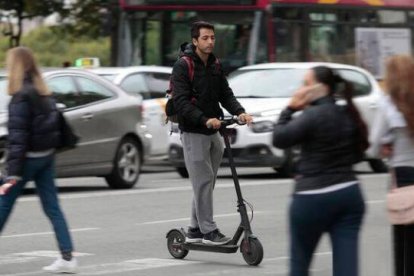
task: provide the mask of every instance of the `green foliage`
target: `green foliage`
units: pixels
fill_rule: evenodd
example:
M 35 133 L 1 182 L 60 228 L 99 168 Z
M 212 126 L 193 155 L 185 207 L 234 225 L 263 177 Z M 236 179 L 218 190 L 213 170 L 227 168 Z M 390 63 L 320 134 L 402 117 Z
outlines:
M 38 16 L 46 16 L 51 14 L 55 12 L 63 13 L 68 12 L 64 8 L 64 0 L 44 0 L 40 1 L 26 0 L 0 0 L 0 10 L 14 11 L 17 15 L 20 11 L 24 18 L 30 18 Z
M 103 37 L 94 39 L 83 36 L 84 37 L 72 37 L 61 28 L 59 27 L 43 27 L 32 31 L 23 37 L 21 45 L 29 47 L 34 51 L 40 66 L 47 67 L 61 67 L 63 62 L 68 61 L 73 64 L 77 58 L 84 57 L 99 57 L 102 66 L 108 66 L 110 63 L 110 39 Z M 0 68 L 4 66 L 5 54 L 8 48 L 8 40 L 0 35 Z
M 86 34 L 94 37 L 101 36 L 103 34 L 107 35 L 111 32 L 111 28 L 114 27 L 116 19 L 119 15 L 119 4 L 118 0 L 83 0 L 72 3 L 71 11 L 66 14 L 61 14 L 63 18 L 70 19 L 71 22 L 77 22 L 74 24 L 66 24 L 67 30 L 74 34 Z
M 21 36 L 23 32 L 22 28 L 22 24 L 24 19 L 30 19 L 39 16 L 47 16 L 55 12 L 61 14 L 59 15 L 66 16 L 69 12 L 69 10 L 65 9 L 64 0 L 44 0 L 40 1 L 24 0 L 0 0 L 0 17 L 3 17 L 8 20 L 15 19 L 17 20 L 17 24 L 10 24 L 8 30 L 3 32 L 4 35 L 8 36 L 9 40 L 9 47 L 20 45 Z

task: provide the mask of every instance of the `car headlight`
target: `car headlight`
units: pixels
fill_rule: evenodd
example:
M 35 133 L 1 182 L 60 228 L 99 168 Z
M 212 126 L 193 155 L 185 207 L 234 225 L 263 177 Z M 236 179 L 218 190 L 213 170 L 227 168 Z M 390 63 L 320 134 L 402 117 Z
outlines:
M 274 128 L 274 122 L 270 121 L 260 121 L 258 122 L 253 122 L 251 128 L 253 132 L 257 133 L 272 132 Z

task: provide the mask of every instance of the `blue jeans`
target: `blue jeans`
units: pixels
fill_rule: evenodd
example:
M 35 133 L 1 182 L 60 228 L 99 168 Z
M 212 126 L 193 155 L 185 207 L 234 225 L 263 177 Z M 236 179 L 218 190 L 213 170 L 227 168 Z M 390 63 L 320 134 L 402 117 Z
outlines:
M 343 189 L 327 193 L 310 195 L 306 195 L 294 194 L 290 209 L 290 233 L 291 243 L 290 276 L 308 276 L 313 254 L 323 233 L 328 233 L 330 236 L 333 254 L 333 276 L 358 276 L 358 240 L 359 232 L 365 210 L 365 206 L 362 194 L 358 185 L 354 185 Z
M 64 253 L 68 253 L 73 251 L 72 243 L 67 224 L 59 205 L 59 201 L 57 195 L 57 189 L 54 180 L 55 175 L 54 162 L 54 155 L 49 155 L 49 156 L 38 158 L 26 158 L 24 164 L 24 170 L 22 180 L 18 181 L 16 185 L 11 188 L 6 195 L 0 196 L 0 233 L 1 233 L 16 201 L 17 197 L 21 194 L 22 190 L 28 181 L 34 181 L 45 213 L 52 223 L 60 251 Z

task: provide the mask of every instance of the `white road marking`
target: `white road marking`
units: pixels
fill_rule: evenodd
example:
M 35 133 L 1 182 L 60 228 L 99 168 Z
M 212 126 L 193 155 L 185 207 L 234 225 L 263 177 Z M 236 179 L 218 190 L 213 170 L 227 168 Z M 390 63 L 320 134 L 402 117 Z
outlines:
M 149 181 L 152 183 L 167 183 L 165 182 L 172 183 L 182 183 L 183 181 L 183 179 L 154 179 Z
M 207 262 L 184 260 L 148 258 L 141 259 L 129 260 L 117 263 L 108 263 L 85 266 L 79 266 L 79 273 L 82 275 L 105 275 L 110 274 L 112 275 L 118 273 L 122 275 L 122 273 L 134 271 L 148 270 L 169 267 L 207 263 Z M 27 272 L 11 274 L 2 274 L 2 276 L 20 276 L 43 275 L 43 271 L 30 271 L 32 272 Z M 289 256 L 281 256 L 279 257 L 263 259 L 263 264 L 269 262 L 287 260 Z M 43 255 L 48 257 L 54 254 L 58 254 L 57 252 L 41 251 L 27 252 L 27 254 L 36 254 L 36 252 L 41 252 L 37 255 Z M 327 256 L 332 255 L 332 252 L 319 252 L 314 254 L 316 256 Z M 209 271 L 211 272 L 199 273 L 195 273 L 195 275 L 216 275 L 217 272 Z M 229 272 L 238 270 L 239 268 L 235 269 L 225 270 Z M 80 254 L 88 254 L 86 253 L 77 253 Z
M 288 256 L 281 256 L 279 257 L 271 258 L 267 258 L 263 259 L 263 262 L 269 262 L 273 261 L 286 260 L 291 258 Z M 313 254 L 316 256 L 321 256 L 332 255 L 332 252 L 331 251 L 328 251 L 324 252 L 319 252 Z
M 87 266 L 80 267 L 80 271 L 82 275 L 103 275 L 108 274 L 123 273 L 132 271 L 136 271 L 154 269 L 162 268 L 167 267 L 187 265 L 192 265 L 202 263 L 198 261 L 195 261 L 167 259 L 149 258 L 142 259 L 130 260 L 119 263 L 111 263 L 95 265 Z
M 60 252 L 56 251 L 34 251 L 30 252 L 14 253 L 8 255 L 0 256 L 0 265 L 5 266 L 5 265 L 16 264 L 28 263 L 30 262 L 37 261 L 41 258 L 56 258 L 60 256 Z M 90 256 L 95 255 L 88 253 L 74 252 L 73 254 L 77 257 Z M 35 272 L 35 274 L 39 274 L 39 272 Z M 0 274 L 3 275 L 5 274 Z
M 188 217 L 184 218 L 179 218 L 167 220 L 162 220 L 152 221 L 140 223 L 136 223 L 136 225 L 152 225 L 168 223 L 177 222 L 189 221 L 191 219 Z M 229 213 L 231 214 L 225 214 L 217 215 L 213 216 L 216 218 L 225 217 L 238 216 L 241 214 L 237 213 Z M 254 215 L 263 214 L 275 214 L 278 212 L 272 211 L 254 211 Z M 366 204 L 382 204 L 386 201 L 384 200 L 369 200 L 371 201 L 366 201 Z
M 198 261 L 182 260 L 169 259 L 147 258 L 141 259 L 129 260 L 117 263 L 106 263 L 79 267 L 79 273 L 82 275 L 100 275 L 120 273 L 121 275 L 125 272 L 145 270 L 155 269 L 167 267 L 189 265 L 199 264 L 203 262 Z M 9 274 L 0 274 L 3 276 L 21 276 L 40 275 L 44 275 L 44 271 L 32 271 L 28 272 Z
M 61 253 L 57 251 L 50 251 L 44 250 L 42 251 L 33 251 L 29 252 L 17 253 L 12 254 L 12 255 L 19 256 L 41 257 L 56 258 L 60 256 L 61 254 Z M 72 254 L 76 257 L 91 256 L 95 254 L 76 252 L 75 252 Z
M 87 198 L 104 197 L 108 197 L 126 195 L 132 195 L 141 194 L 173 192 L 186 191 L 192 191 L 192 188 L 189 182 L 189 184 L 185 186 L 174 187 L 160 188 L 143 189 L 125 190 L 118 191 L 98 192 L 88 192 L 80 194 L 75 194 L 61 195 L 59 199 L 80 199 Z M 276 185 L 284 184 L 293 183 L 293 180 L 278 180 L 277 182 L 274 180 L 261 180 L 259 181 L 250 181 L 247 183 L 241 183 L 241 187 L 259 186 Z M 37 197 L 33 196 L 28 197 L 24 197 L 18 198 L 19 202 L 29 202 L 38 201 Z M 234 188 L 233 182 L 228 184 L 218 184 L 215 188 L 217 189 Z
M 183 181 L 188 181 L 188 185 L 184 186 L 175 187 L 159 188 L 143 189 L 125 190 L 119 191 L 97 192 L 88 192 L 80 194 L 68 194 L 59 196 L 62 199 L 81 199 L 85 198 L 106 197 L 142 194 L 171 192 L 188 191 L 193 190 L 188 179 Z M 262 186 L 290 184 L 294 183 L 294 179 L 285 179 L 281 180 L 271 179 L 250 181 L 241 179 L 240 182 L 241 187 Z M 21 197 L 17 200 L 20 202 L 31 202 L 39 200 L 34 195 L 29 197 Z M 358 175 L 359 179 L 370 179 L 374 178 L 383 177 L 383 174 L 375 174 L 373 175 Z M 219 184 L 214 188 L 219 189 L 234 188 L 234 183 L 228 183 L 226 184 Z M 184 180 L 180 180 L 180 182 Z
M 29 262 L 35 260 L 33 259 L 38 259 L 35 257 L 28 257 L 16 256 L 9 255 L 5 256 L 0 256 L 0 265 L 14 264 L 21 263 Z
M 167 220 L 163 220 L 153 221 L 141 223 L 137 223 L 137 225 L 148 225 L 161 224 L 175 222 L 188 221 L 191 219 L 188 217 L 186 218 L 180 218 Z M 240 213 L 228 213 L 230 214 L 225 214 L 215 215 L 214 218 L 230 217 L 235 216 L 240 216 Z M 254 211 L 254 215 L 269 213 L 273 213 L 274 212 L 268 211 Z
M 40 232 L 36 233 L 28 233 L 22 234 L 8 235 L 0 236 L 0 238 L 11 238 L 26 237 L 39 236 L 50 235 L 54 235 L 54 232 Z M 99 228 L 80 228 L 78 229 L 71 229 L 70 232 L 76 232 L 93 231 L 101 229 Z

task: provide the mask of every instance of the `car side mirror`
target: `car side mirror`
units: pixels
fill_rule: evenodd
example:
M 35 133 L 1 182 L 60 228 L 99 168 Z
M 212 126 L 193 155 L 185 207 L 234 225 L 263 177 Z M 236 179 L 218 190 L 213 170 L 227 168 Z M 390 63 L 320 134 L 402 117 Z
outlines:
M 59 111 L 63 112 L 67 107 L 65 104 L 61 103 L 56 103 L 56 106 Z

